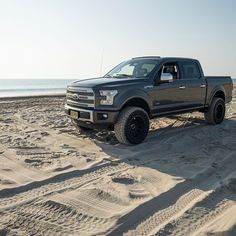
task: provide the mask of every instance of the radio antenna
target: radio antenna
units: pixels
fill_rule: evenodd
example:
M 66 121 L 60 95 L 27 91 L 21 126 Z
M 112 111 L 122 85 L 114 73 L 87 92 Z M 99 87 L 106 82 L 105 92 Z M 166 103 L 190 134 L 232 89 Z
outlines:
M 104 49 L 103 47 L 101 55 L 100 68 L 100 76 L 102 76 L 103 65 L 104 53 Z

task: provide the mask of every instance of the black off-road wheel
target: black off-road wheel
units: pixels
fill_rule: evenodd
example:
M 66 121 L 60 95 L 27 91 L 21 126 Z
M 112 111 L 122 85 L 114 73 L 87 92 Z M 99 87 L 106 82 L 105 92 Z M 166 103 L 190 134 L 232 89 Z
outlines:
M 144 109 L 136 107 L 127 107 L 122 110 L 120 114 L 117 122 L 114 126 L 114 129 L 117 140 L 121 143 L 128 145 L 135 145 L 140 143 L 143 142 L 147 135 L 149 130 L 149 117 L 147 113 Z
M 204 114 L 205 118 L 205 121 L 209 124 L 215 125 L 218 124 L 222 123 L 224 119 L 225 115 L 225 101 L 221 98 L 213 98 L 211 105 L 208 109 Z

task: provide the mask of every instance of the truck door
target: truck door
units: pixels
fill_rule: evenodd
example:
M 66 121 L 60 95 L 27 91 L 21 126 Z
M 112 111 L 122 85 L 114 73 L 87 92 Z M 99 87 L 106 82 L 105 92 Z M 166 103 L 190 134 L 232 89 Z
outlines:
M 190 61 L 182 61 L 178 64 L 180 64 L 181 78 L 182 81 L 185 86 L 185 90 L 186 98 L 185 96 L 186 104 L 189 108 L 204 107 L 205 103 L 206 89 L 206 82 L 205 78 L 201 73 L 199 68 L 198 63 L 193 60 L 188 60 Z
M 152 90 L 149 91 L 149 94 L 153 102 L 152 111 L 153 115 L 157 115 L 161 113 L 163 114 L 180 110 L 185 108 L 186 104 L 186 89 L 185 91 L 186 86 L 184 82 L 180 78 L 180 73 L 179 66 L 177 62 L 169 62 L 164 64 L 157 74 L 157 78 L 155 78 L 154 86 Z M 160 78 L 165 74 L 167 74 L 172 75 L 173 79 L 172 81 L 161 81 Z

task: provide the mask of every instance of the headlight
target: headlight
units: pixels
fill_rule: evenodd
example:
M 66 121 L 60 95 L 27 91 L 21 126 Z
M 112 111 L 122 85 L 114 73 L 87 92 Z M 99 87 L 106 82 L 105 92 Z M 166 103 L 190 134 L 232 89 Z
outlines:
M 114 97 L 117 95 L 118 91 L 116 90 L 101 90 L 99 91 L 102 98 L 101 97 L 100 104 L 103 105 L 112 105 L 113 103 Z

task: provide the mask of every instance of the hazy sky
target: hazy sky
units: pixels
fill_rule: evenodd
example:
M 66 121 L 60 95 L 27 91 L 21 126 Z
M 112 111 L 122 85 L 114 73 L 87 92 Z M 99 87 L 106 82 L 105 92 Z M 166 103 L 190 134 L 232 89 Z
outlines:
M 151 55 L 192 57 L 200 60 L 206 75 L 230 75 L 236 78 L 236 0 L 172 0 L 168 1 L 158 0 L 24 0 L 0 0 L 0 78 L 80 78 L 97 76 L 100 74 L 101 58 L 103 53 L 103 59 L 102 74 L 120 62 L 135 56 Z

